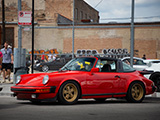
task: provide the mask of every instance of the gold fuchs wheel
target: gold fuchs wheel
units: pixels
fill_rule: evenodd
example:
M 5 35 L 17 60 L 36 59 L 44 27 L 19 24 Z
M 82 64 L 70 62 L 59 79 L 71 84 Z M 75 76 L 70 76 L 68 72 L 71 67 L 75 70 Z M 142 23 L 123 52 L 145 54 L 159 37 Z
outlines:
M 63 104 L 75 104 L 78 100 L 78 99 L 80 96 L 80 90 L 79 86 L 76 82 L 72 81 L 68 81 L 63 84 L 62 85 L 59 90 L 59 97 L 58 98 L 59 102 L 61 102 Z
M 127 101 L 129 102 L 133 102 L 138 103 L 143 101 L 145 94 L 145 88 L 143 84 L 144 83 L 138 82 L 135 82 L 131 83 L 131 85 L 129 87 L 127 94 Z

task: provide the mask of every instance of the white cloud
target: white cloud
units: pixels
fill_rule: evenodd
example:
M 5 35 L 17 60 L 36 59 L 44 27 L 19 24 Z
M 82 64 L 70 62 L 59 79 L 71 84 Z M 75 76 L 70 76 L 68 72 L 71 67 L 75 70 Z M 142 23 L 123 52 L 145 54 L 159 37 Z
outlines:
M 99 11 L 100 19 L 111 18 L 130 18 L 131 14 L 131 1 L 133 0 L 104 0 L 95 8 Z M 135 17 L 145 17 L 160 16 L 160 4 L 160 0 L 135 0 Z M 85 1 L 93 7 L 94 7 L 102 0 L 83 0 Z M 159 18 L 157 17 L 157 18 L 138 19 L 135 20 L 137 21 L 143 21 L 141 20 L 148 21 L 160 21 L 160 17 Z M 127 22 L 131 20 L 129 20 L 117 20 L 117 22 Z M 110 20 L 108 21 L 100 20 L 100 22 L 109 22 Z

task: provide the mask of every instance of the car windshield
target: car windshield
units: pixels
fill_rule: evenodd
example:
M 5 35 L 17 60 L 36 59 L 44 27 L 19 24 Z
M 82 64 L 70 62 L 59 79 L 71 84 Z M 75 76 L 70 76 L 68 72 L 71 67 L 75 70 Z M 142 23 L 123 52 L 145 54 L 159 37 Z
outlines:
M 92 68 L 96 60 L 95 58 L 76 58 L 74 59 L 73 59 L 67 63 L 64 67 L 61 68 L 62 72 L 64 70 L 72 70 L 75 71 L 73 70 L 78 71 L 90 71 Z

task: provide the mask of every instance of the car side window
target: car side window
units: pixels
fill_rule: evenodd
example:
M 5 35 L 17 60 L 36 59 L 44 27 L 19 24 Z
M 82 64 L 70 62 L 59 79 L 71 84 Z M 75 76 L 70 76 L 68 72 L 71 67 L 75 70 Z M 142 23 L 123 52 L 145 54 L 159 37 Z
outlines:
M 116 72 L 116 62 L 112 60 L 98 60 L 96 66 L 95 67 L 100 69 L 100 72 Z
M 131 67 L 131 66 L 124 62 L 122 62 L 123 67 L 123 71 L 126 72 L 131 72 L 135 71 L 135 69 Z
M 142 61 L 144 60 L 133 59 L 133 65 L 145 65 L 147 64 Z M 126 59 L 122 61 L 126 62 L 124 63 L 130 64 L 130 59 Z

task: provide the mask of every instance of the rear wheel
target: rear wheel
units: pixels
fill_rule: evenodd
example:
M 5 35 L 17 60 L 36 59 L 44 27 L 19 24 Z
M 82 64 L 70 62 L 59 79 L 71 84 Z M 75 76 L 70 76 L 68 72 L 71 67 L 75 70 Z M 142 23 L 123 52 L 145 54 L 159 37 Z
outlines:
M 42 68 L 43 73 L 44 72 L 48 72 L 49 68 L 47 65 L 44 65 Z
M 76 82 L 72 81 L 68 81 L 64 83 L 63 83 L 59 90 L 58 99 L 59 102 L 63 104 L 75 104 L 78 100 L 80 96 L 80 90 L 79 86 Z
M 143 101 L 145 94 L 145 89 L 143 83 L 139 82 L 134 82 L 130 84 L 127 94 L 126 98 L 128 102 L 130 102 L 139 103 Z

